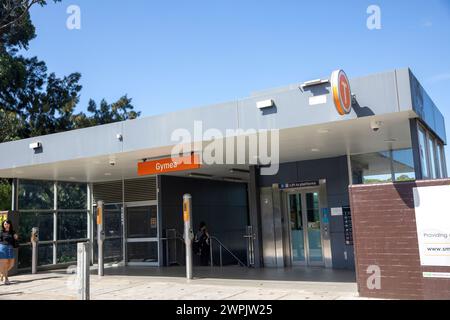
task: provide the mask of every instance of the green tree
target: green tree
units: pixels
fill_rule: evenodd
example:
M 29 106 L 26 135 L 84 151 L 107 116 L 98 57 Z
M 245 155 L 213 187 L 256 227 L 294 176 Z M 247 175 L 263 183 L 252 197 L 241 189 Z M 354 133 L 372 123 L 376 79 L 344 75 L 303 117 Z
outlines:
M 101 101 L 99 106 L 91 99 L 89 102 L 87 110 L 90 114 L 80 113 L 74 116 L 73 120 L 75 128 L 81 128 L 110 123 L 134 119 L 140 116 L 140 112 L 135 112 L 132 103 L 131 105 L 132 99 L 125 95 L 115 102 L 110 104 L 104 99 Z
M 80 84 L 81 74 L 76 72 L 60 78 L 53 73 L 48 73 L 46 63 L 35 57 L 27 58 L 19 54 L 19 50 L 28 50 L 30 41 L 36 37 L 36 31 L 29 14 L 30 8 L 36 5 L 44 6 L 49 2 L 58 2 L 62 0 L 1 0 L 0 9 L 0 143 L 8 141 L 65 131 L 118 121 L 133 119 L 140 115 L 131 104 L 131 99 L 125 95 L 116 102 L 109 104 L 103 99 L 98 107 L 91 99 L 86 112 L 74 113 L 82 88 Z M 0 179 L 0 210 L 9 208 L 11 187 L 8 180 Z
M 40 0 L 3 0 L 0 9 L 0 110 L 9 114 L 14 114 L 18 121 L 15 132 L 10 135 L 22 138 L 68 130 L 72 129 L 71 118 L 74 109 L 79 100 L 79 93 L 82 87 L 79 83 L 81 76 L 78 72 L 62 78 L 57 78 L 54 73 L 48 74 L 45 62 L 41 61 L 36 57 L 26 58 L 18 54 L 19 49 L 27 49 L 31 40 L 36 37 L 35 30 L 30 17 L 29 10 L 34 5 L 46 5 L 48 1 Z M 11 140 L 2 136 L 0 142 Z M 58 3 L 61 0 L 53 0 Z
M 81 112 L 75 115 L 74 111 L 79 101 L 79 95 L 82 89 L 80 84 L 81 74 L 75 73 L 59 78 L 53 73 L 48 73 L 46 64 L 36 57 L 26 58 L 18 54 L 19 49 L 28 49 L 29 43 L 36 36 L 35 29 L 30 18 L 29 9 L 34 5 L 44 6 L 50 1 L 40 0 L 2 0 L 0 7 L 0 110 L 13 121 L 7 135 L 0 135 L 0 142 L 8 141 L 17 138 L 25 138 L 92 126 L 137 118 L 141 114 L 135 111 L 130 99 L 125 95 L 115 102 L 110 104 L 103 99 L 98 108 L 95 102 L 91 100 L 87 108 L 88 114 Z M 53 0 L 54 3 L 62 0 Z
M 8 180 L 4 179 L 0 179 L 0 211 L 5 211 L 10 210 L 11 202 L 11 185 Z
M 10 49 L 15 47 L 28 48 L 29 41 L 35 37 L 35 29 L 30 18 L 29 11 L 33 5 L 39 5 L 44 6 L 48 2 L 44 0 L 2 0 L 0 8 L 0 42 L 4 51 L 8 46 Z M 59 2 L 62 0 L 54 0 L 54 2 Z

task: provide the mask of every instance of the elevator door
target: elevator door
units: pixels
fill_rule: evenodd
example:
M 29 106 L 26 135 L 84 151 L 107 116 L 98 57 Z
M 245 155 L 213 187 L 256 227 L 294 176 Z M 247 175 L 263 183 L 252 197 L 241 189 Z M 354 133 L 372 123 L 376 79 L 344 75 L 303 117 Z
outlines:
M 319 191 L 307 191 L 300 192 L 288 193 L 288 212 L 290 221 L 291 243 L 291 251 L 292 263 L 296 265 L 324 266 L 323 245 L 321 227 Z

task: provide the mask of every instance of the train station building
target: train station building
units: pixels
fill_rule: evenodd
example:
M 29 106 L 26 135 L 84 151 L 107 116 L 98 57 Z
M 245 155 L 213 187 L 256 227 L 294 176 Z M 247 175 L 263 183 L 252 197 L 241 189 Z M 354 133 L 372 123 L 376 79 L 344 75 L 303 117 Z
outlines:
M 0 144 L 0 177 L 13 179 L 12 214 L 16 217 L 21 240 L 18 256 L 18 270 L 29 270 L 31 262 L 30 232 L 32 227 L 39 227 L 39 265 L 44 268 L 72 264 L 76 259 L 76 243 L 83 241 L 92 241 L 92 259 L 96 262 L 96 207 L 100 200 L 104 205 L 105 261 L 121 263 L 131 266 L 166 267 L 184 264 L 182 202 L 184 194 L 192 194 L 194 228 L 204 220 L 212 237 L 213 265 L 240 264 L 257 268 L 284 268 L 294 266 L 355 270 L 355 256 L 349 186 L 366 184 L 448 178 L 445 156 L 446 135 L 444 117 L 409 68 L 349 79 L 341 69 L 327 77 L 254 93 L 246 98 L 220 104 Z M 239 139 L 245 142 L 239 147 Z

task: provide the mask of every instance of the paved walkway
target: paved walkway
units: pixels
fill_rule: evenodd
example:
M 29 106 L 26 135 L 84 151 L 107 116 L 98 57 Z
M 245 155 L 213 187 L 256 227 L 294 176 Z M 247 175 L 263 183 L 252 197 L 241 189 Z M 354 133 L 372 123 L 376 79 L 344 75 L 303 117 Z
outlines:
M 189 282 L 183 278 L 185 268 L 177 267 L 165 268 L 106 268 L 104 277 L 100 278 L 92 270 L 91 281 L 91 300 L 145 300 L 149 299 L 164 300 L 262 300 L 266 299 L 273 300 L 282 299 L 286 300 L 321 299 L 333 300 L 340 299 L 360 299 L 357 295 L 353 272 L 318 269 L 249 269 L 236 267 L 218 268 L 197 268 L 194 274 L 195 279 Z M 0 299 L 43 300 L 77 300 L 77 295 L 74 283 L 75 275 L 67 273 L 65 269 L 40 273 L 36 275 L 24 274 L 11 277 L 11 286 L 0 285 Z

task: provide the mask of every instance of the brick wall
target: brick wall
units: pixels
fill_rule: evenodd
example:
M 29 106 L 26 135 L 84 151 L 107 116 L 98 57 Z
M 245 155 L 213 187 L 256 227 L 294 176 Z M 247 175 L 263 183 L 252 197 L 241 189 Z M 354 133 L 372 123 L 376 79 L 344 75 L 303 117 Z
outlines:
M 356 185 L 350 187 L 350 198 L 352 213 L 353 231 L 355 251 L 356 274 L 360 296 L 370 297 L 402 299 L 450 299 L 450 279 L 424 278 L 422 272 L 450 272 L 450 267 L 421 267 L 420 262 L 415 216 L 413 192 L 414 187 L 442 185 L 450 185 L 450 180 L 421 181 L 402 183 L 394 183 L 371 185 Z M 370 275 L 366 273 L 369 265 L 378 265 L 381 270 L 381 289 L 370 290 L 367 286 L 367 280 Z

